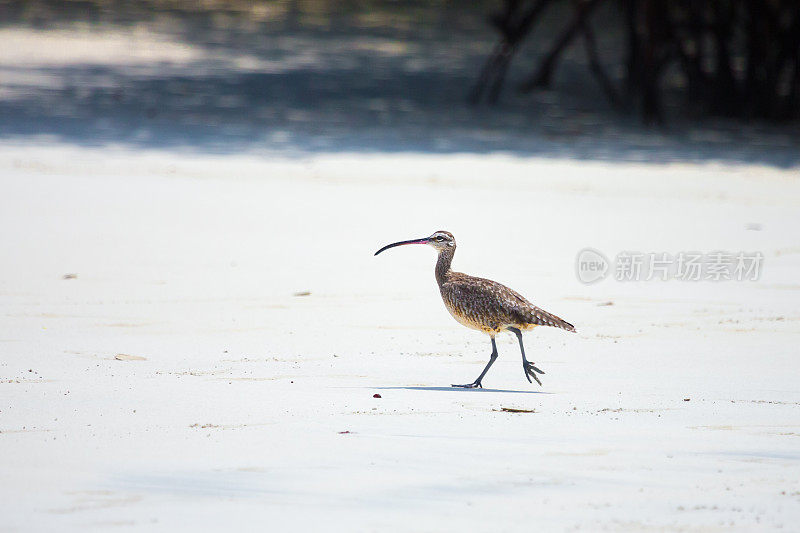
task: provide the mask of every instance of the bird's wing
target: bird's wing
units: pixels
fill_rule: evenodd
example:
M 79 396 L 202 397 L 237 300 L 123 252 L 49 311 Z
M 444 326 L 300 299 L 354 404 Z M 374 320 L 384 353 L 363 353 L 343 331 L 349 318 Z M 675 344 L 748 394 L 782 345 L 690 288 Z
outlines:
M 465 293 L 465 297 L 473 302 L 475 308 L 492 316 L 496 316 L 498 321 L 503 324 L 523 326 L 533 325 L 557 327 L 569 331 L 575 331 L 574 325 L 534 305 L 517 292 L 497 282 L 486 279 L 463 275 L 464 279 L 456 290 Z
M 570 323 L 553 314 L 546 311 L 532 304 L 516 293 L 515 294 L 523 301 L 516 305 L 514 313 L 516 318 L 521 320 L 525 325 L 550 326 L 574 332 L 575 330 L 574 326 Z

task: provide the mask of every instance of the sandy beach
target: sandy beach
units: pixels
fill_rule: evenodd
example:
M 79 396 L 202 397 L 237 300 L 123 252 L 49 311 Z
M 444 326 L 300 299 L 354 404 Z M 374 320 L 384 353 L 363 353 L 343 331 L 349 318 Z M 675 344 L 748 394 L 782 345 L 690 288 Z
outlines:
M 151 529 L 164 531 L 238 529 L 369 531 L 511 530 L 710 531 L 792 530 L 800 514 L 797 365 L 800 186 L 795 171 L 761 166 L 612 164 L 494 155 L 319 154 L 296 158 L 183 154 L 38 144 L 0 147 L 0 229 L 6 253 L 0 267 L 2 326 L 0 337 L 0 498 L 4 531 Z M 388 242 L 425 235 L 446 228 L 459 239 L 454 268 L 501 281 L 578 326 L 578 335 L 543 327 L 525 335 L 529 358 L 546 371 L 541 388 L 524 380 L 513 335 L 498 336 L 500 357 L 479 390 L 453 390 L 449 384 L 472 381 L 488 359 L 489 339 L 454 323 L 441 304 L 433 277 L 434 251 L 422 247 L 400 248 L 373 258 L 373 252 Z M 760 250 L 765 258 L 759 281 L 615 281 L 585 285 L 576 278 L 575 254 L 587 245 L 612 256 L 621 251 Z
M 0 40 L 0 244 L 0 531 L 587 531 L 797 531 L 800 518 L 800 281 L 800 149 L 797 124 L 740 123 L 672 114 L 665 128 L 643 128 L 634 113 L 612 113 L 599 91 L 580 49 L 568 52 L 550 90 L 520 96 L 512 87 L 535 65 L 535 54 L 520 53 L 498 106 L 467 107 L 464 98 L 497 38 L 483 16 L 444 2 L 434 16 L 398 17 L 399 4 L 387 1 L 384 14 L 311 13 L 280 23 L 279 3 L 160 3 L 161 11 L 100 2 L 27 4 L 8 6 Z M 546 373 L 541 387 L 524 379 L 517 340 L 508 333 L 497 338 L 500 355 L 478 391 L 451 388 L 475 380 L 491 353 L 489 338 L 455 323 L 442 304 L 434 277 L 435 251 L 418 245 L 372 254 L 387 243 L 429 235 L 439 229 L 456 235 L 455 270 L 500 281 L 577 327 L 577 334 L 542 327 L 525 334 L 527 357 Z M 762 258 L 754 280 L 620 280 L 615 264 L 595 283 L 582 283 L 577 258 L 587 248 L 611 261 L 631 254 L 740 253 Z

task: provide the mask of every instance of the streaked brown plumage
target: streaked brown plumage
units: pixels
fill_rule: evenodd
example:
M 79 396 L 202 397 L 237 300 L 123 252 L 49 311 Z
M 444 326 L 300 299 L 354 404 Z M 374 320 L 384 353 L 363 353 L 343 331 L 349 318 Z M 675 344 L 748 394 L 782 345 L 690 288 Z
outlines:
M 574 326 L 562 319 L 535 306 L 515 291 L 495 281 L 472 276 L 451 270 L 451 265 L 456 247 L 455 237 L 450 233 L 445 231 L 437 231 L 430 237 L 394 243 L 381 248 L 375 255 L 391 247 L 408 244 L 429 244 L 439 251 L 435 273 L 445 307 L 458 322 L 467 327 L 481 331 L 490 335 L 493 349 L 489 363 L 475 382 L 467 385 L 453 385 L 468 388 L 481 387 L 481 381 L 497 357 L 495 335 L 504 331 L 511 331 L 517 335 L 522 353 L 523 367 L 526 377 L 530 382 L 532 378 L 542 385 L 536 373 L 545 374 L 526 359 L 521 332 L 539 326 L 549 326 L 575 332 Z

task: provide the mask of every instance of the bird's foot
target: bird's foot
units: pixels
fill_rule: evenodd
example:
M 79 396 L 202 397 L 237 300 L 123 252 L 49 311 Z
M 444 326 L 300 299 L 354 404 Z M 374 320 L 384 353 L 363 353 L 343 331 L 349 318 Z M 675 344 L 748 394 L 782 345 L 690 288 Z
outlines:
M 542 383 L 536 374 L 537 372 L 540 374 L 546 374 L 532 363 L 526 360 L 523 363 L 523 367 L 526 377 L 530 383 L 532 383 L 531 378 L 533 378 L 541 387 Z
M 454 384 L 450 385 L 453 387 L 460 388 L 482 388 L 481 382 L 477 381 L 476 382 L 468 384 L 460 385 Z

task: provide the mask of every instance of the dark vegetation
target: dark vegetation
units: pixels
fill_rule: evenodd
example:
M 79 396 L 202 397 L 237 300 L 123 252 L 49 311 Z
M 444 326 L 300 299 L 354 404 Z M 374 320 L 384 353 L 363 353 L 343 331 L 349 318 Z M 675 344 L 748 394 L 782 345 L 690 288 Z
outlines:
M 664 122 L 663 89 L 665 75 L 672 69 L 676 75 L 687 106 L 714 115 L 783 121 L 800 118 L 800 3 L 796 0 L 573 0 L 571 15 L 563 20 L 562 28 L 552 39 L 536 68 L 517 87 L 523 92 L 552 87 L 555 70 L 566 49 L 579 39 L 583 42 L 590 70 L 611 103 L 618 109 L 623 101 L 634 101 L 646 122 Z M 500 39 L 485 65 L 470 96 L 472 101 L 497 102 L 510 63 L 522 43 L 531 36 L 546 10 L 559 2 L 552 0 L 504 0 L 502 9 L 489 19 L 500 35 Z M 624 82 L 618 87 L 605 71 L 598 52 L 592 16 L 602 4 L 610 4 L 624 28 L 625 45 L 617 50 L 616 62 L 625 65 Z

